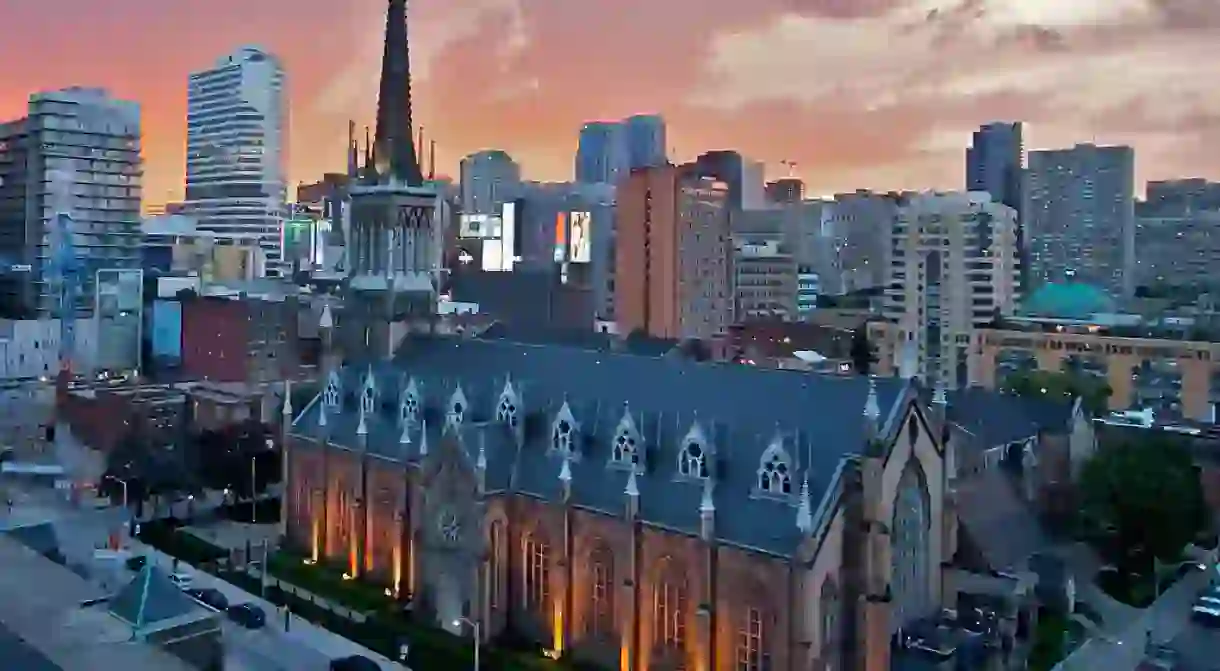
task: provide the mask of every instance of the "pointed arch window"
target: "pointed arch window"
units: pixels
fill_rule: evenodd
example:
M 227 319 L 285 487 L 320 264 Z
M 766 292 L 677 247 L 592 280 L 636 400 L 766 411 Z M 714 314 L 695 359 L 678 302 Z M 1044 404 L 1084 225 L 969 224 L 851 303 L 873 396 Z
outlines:
M 552 433 L 552 449 L 563 454 L 572 454 L 574 449 L 575 428 L 572 421 L 566 417 L 561 417 L 555 422 Z
M 528 611 L 537 615 L 544 615 L 548 612 L 549 596 L 549 545 L 542 539 L 532 534 L 527 536 L 523 545 L 523 587 L 524 607 Z
M 821 658 L 826 663 L 826 667 L 833 669 L 838 668 L 839 636 L 839 598 L 837 586 L 832 578 L 828 577 L 822 583 L 819 599 L 819 641 L 821 648 Z
M 450 400 L 447 418 L 450 424 L 455 427 L 459 427 L 463 423 L 468 407 L 468 402 L 460 386 L 454 393 Z
M 736 671 L 766 671 L 769 666 L 765 663 L 764 642 L 764 622 L 762 610 L 751 607 L 744 610 L 740 619 L 737 634 L 736 665 Z
M 517 399 L 512 395 L 505 392 L 501 397 L 497 407 L 497 421 L 514 429 L 517 428 L 519 420 Z
M 612 460 L 616 463 L 635 466 L 639 466 L 639 444 L 634 431 L 629 426 L 622 426 L 616 433 L 612 448 Z
M 703 442 L 693 438 L 686 441 L 679 455 L 678 470 L 682 476 L 700 478 L 709 478 L 708 458 L 707 449 Z
M 667 575 L 660 580 L 654 592 L 654 624 L 658 643 L 664 648 L 683 649 L 686 641 L 686 604 L 687 596 L 684 583 L 673 575 Z
M 332 410 L 339 407 L 341 396 L 340 386 L 338 376 L 332 373 L 327 382 L 323 396 L 323 404 L 327 409 Z
M 365 414 L 370 416 L 376 411 L 377 398 L 376 387 L 374 379 L 370 371 L 365 381 L 360 397 L 361 409 Z
M 589 609 L 587 619 L 587 627 L 589 635 L 595 637 L 612 637 L 614 633 L 614 593 L 613 584 L 614 566 L 613 557 L 608 548 L 600 546 L 590 555 Z
M 761 492 L 772 494 L 792 494 L 791 468 L 790 463 L 787 455 L 779 445 L 773 445 L 764 452 L 758 471 L 758 487 Z
M 404 391 L 399 411 L 399 420 L 401 426 L 414 426 L 418 423 L 419 419 L 420 404 L 418 394 L 412 388 Z
M 503 574 L 504 570 L 503 554 L 504 534 L 503 523 L 497 520 L 491 524 L 489 532 L 489 603 L 490 608 L 497 611 L 500 607 L 504 586 Z
M 917 462 L 913 458 L 905 468 L 899 480 L 894 502 L 891 539 L 891 581 L 893 601 L 892 631 L 912 620 L 927 613 L 931 605 L 929 576 L 931 570 L 930 545 L 931 523 L 930 506 L 925 477 Z

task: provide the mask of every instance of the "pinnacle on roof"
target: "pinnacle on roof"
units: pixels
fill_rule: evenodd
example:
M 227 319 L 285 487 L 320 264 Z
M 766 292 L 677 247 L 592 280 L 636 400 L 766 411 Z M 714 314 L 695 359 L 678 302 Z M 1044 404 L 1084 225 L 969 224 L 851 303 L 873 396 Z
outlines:
M 868 393 L 864 408 L 864 417 L 872 422 L 876 422 L 880 417 L 880 409 L 877 394 L 875 377 L 870 376 L 868 380 Z
M 812 508 L 808 480 L 807 474 L 802 483 L 798 506 L 796 523 L 798 528 L 803 534 L 807 534 L 811 533 L 813 529 Z

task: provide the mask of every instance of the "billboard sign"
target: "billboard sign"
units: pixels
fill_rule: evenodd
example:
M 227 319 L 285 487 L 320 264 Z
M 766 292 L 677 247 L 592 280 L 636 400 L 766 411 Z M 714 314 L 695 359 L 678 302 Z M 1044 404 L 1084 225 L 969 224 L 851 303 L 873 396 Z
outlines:
M 554 240 L 554 262 L 561 263 L 566 260 L 568 248 L 567 241 L 567 229 L 568 217 L 567 213 L 559 212 L 556 216 Z
M 573 263 L 589 263 L 591 259 L 591 214 L 587 212 L 571 212 L 569 218 L 569 239 L 568 260 Z
M 153 305 L 152 334 L 152 353 L 155 358 L 177 361 L 182 357 L 181 345 L 182 306 L 179 301 L 156 300 Z
M 501 222 L 502 228 L 502 251 L 503 257 L 500 270 L 511 271 L 517 260 L 516 255 L 516 237 L 518 201 L 504 203 L 502 210 Z
M 478 238 L 485 239 L 501 237 L 501 222 L 500 217 L 486 214 L 462 214 L 459 220 L 459 238 Z

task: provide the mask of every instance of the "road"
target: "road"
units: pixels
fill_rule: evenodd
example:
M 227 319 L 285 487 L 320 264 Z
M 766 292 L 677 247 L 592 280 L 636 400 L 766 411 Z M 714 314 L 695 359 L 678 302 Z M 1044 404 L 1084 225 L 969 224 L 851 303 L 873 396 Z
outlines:
M 1175 637 L 1169 646 L 1179 653 L 1179 671 L 1220 671 L 1220 630 L 1206 628 L 1194 623 L 1189 623 L 1184 630 Z
M 1094 671 L 1102 668 L 1108 671 L 1132 671 L 1138 667 L 1143 659 L 1146 646 L 1149 642 L 1160 643 L 1172 640 L 1189 625 L 1189 611 L 1197 595 L 1207 583 L 1211 572 L 1192 572 L 1173 585 L 1151 606 L 1138 617 L 1133 624 L 1117 635 L 1112 637 L 1090 639 L 1066 660 L 1057 667 L 1055 671 Z

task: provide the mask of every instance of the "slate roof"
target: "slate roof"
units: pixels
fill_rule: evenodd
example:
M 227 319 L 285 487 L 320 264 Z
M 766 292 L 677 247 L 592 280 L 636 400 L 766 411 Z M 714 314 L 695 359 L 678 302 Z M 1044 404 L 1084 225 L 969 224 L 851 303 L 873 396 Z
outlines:
M 177 587 L 161 569 L 149 564 L 125 587 L 110 600 L 109 612 L 125 622 L 139 628 L 155 627 L 157 624 L 192 614 L 204 614 L 204 610 Z
M 715 533 L 724 542 L 789 557 L 800 541 L 795 514 L 801 477 L 807 475 L 814 509 L 829 491 L 843 461 L 862 452 L 868 438 L 863 413 L 869 386 L 865 378 L 811 375 L 807 373 L 551 345 L 532 345 L 506 341 L 416 336 L 408 340 L 390 362 L 352 363 L 341 371 L 342 410 L 327 414 L 327 427 L 317 425 L 323 404 L 317 398 L 294 419 L 294 434 L 318 437 L 326 433 L 332 443 L 357 449 L 358 399 L 367 370 L 373 370 L 378 392 L 377 412 L 366 418 L 368 453 L 402 462 L 419 460 L 420 431 L 412 430 L 410 446 L 400 446 L 399 397 L 412 379 L 421 392 L 429 448 L 433 453 L 441 442 L 445 414 L 459 384 L 470 405 L 461 427 L 461 444 L 473 462 L 481 446 L 487 459 L 486 486 L 489 491 L 511 491 L 551 500 L 560 499 L 562 458 L 549 448 L 553 423 L 565 401 L 578 428 L 578 456 L 571 465 L 573 504 L 616 516 L 624 511 L 628 469 L 609 466 L 613 440 L 625 412 L 629 412 L 645 445 L 644 472 L 637 477 L 641 517 L 645 522 L 690 534 L 699 533 L 703 484 L 680 478 L 677 468 L 680 449 L 690 427 L 699 425 L 714 452 Z M 793 460 L 792 496 L 776 497 L 756 492 L 762 453 L 778 439 Z M 523 412 L 523 448 L 505 422 L 495 421 L 497 404 L 508 379 L 519 396 Z M 876 382 L 883 432 L 906 390 L 906 381 L 881 377 Z
M 949 421 L 970 433 L 975 438 L 975 446 L 981 449 L 987 449 L 1015 442 L 1023 441 L 1043 431 L 1062 434 L 1069 429 L 1073 408 L 1072 404 L 1043 399 L 1022 397 L 976 387 L 972 387 L 947 393 L 948 406 L 947 413 Z

